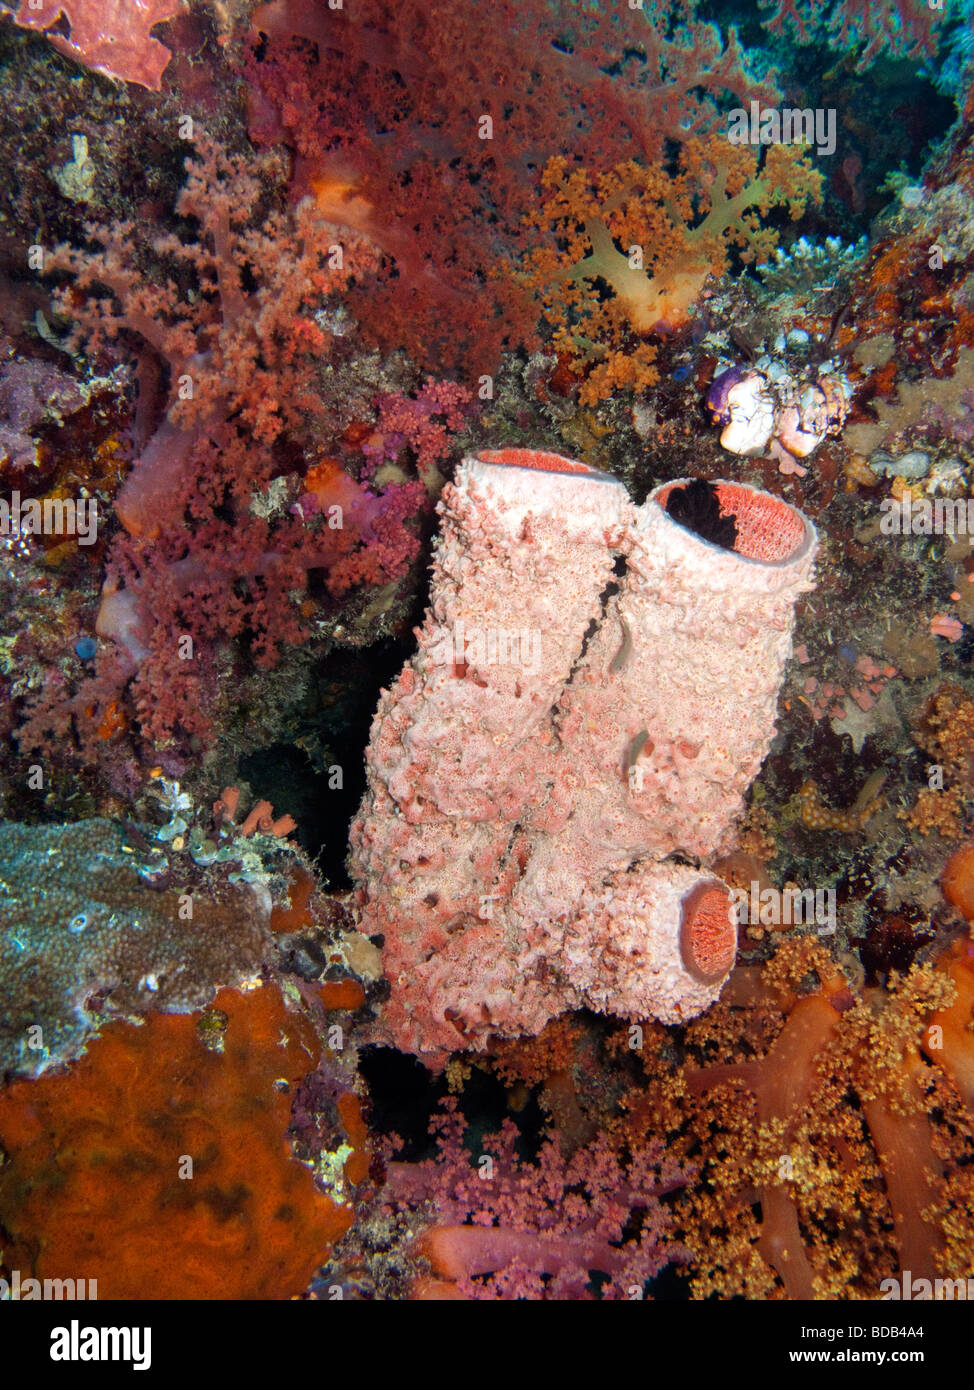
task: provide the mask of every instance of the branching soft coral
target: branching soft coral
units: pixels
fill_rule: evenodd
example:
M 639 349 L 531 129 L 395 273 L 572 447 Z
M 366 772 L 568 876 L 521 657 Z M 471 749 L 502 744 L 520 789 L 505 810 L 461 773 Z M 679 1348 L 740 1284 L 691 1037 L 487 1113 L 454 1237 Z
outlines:
M 880 57 L 934 57 L 944 16 L 923 0 L 762 0 L 763 7 L 771 12 L 763 22 L 770 32 L 787 35 L 802 44 L 825 40 L 834 51 L 849 52 L 863 43 L 856 70 L 862 72 Z
M 601 1295 L 632 1298 L 661 1256 L 688 1266 L 691 1296 L 759 1299 L 876 1298 L 910 1270 L 915 1298 L 926 1280 L 974 1277 L 974 1110 L 974 942 L 968 934 L 885 988 L 860 988 L 815 935 L 787 935 L 768 962 L 735 970 L 718 1003 L 682 1031 L 651 1024 L 606 1034 L 582 1018 L 561 1019 L 538 1038 L 505 1042 L 492 1060 L 519 1112 L 529 1086 L 550 1117 L 550 1128 L 533 1163 L 518 1155 L 519 1133 L 510 1123 L 499 1134 L 475 1143 L 452 1100 L 436 1125 L 438 1156 L 420 1163 L 389 1162 L 384 1200 L 407 1236 L 422 1228 L 418 1251 L 429 1261 L 430 1274 L 413 1285 L 413 1296 L 428 1298 L 592 1298 L 596 1271 L 611 1277 Z M 642 1232 L 639 1250 L 628 1237 Z
M 307 444 L 309 422 L 322 407 L 314 385 L 318 361 L 330 351 L 332 336 L 322 324 L 321 312 L 354 273 L 365 274 L 374 263 L 374 253 L 362 236 L 326 222 L 311 202 L 301 204 L 292 216 L 270 207 L 261 174 L 271 174 L 270 160 L 253 168 L 204 141 L 199 158 L 187 160 L 187 180 L 177 200 L 175 213 L 198 223 L 198 236 L 157 235 L 151 239 L 152 262 L 141 264 L 135 248 L 142 243 L 142 229 L 134 222 L 86 226 L 90 237 L 103 248 L 95 253 L 61 246 L 47 268 L 70 270 L 75 283 L 57 296 L 61 308 L 78 322 L 74 337 L 96 356 L 109 339 L 128 338 L 140 353 L 141 385 L 152 366 L 168 368 L 170 393 L 163 420 L 149 439 L 116 501 L 116 509 L 130 535 L 153 537 L 182 517 L 185 506 L 204 516 L 228 495 L 243 506 L 274 472 L 268 448 L 287 434 Z M 193 452 L 202 437 L 214 437 L 220 448 L 247 446 L 238 468 L 201 469 Z M 139 406 L 151 410 L 151 395 L 147 390 Z
M 680 141 L 713 129 L 729 93 L 739 102 L 776 100 L 775 73 L 760 81 L 750 70 L 733 28 L 725 41 L 716 26 L 695 21 L 692 4 L 640 6 L 553 6 L 546 0 L 497 0 L 488 7 L 461 0 L 358 0 L 354 6 L 332 7 L 305 0 L 273 0 L 254 11 L 254 26 L 266 38 L 248 66 L 252 131 L 269 143 L 283 137 L 296 152 L 295 182 L 299 193 L 312 188 L 324 212 L 366 233 L 384 253 L 379 277 L 354 288 L 350 304 L 367 333 L 383 347 L 403 346 L 420 365 L 439 372 L 462 362 L 471 375 L 494 372 L 500 346 L 531 340 L 534 323 L 530 301 L 506 269 L 522 242 L 522 218 L 537 196 L 537 173 L 554 153 L 570 147 L 583 164 L 611 164 L 634 152 L 649 164 L 662 158 L 667 140 Z
M 662 1144 L 633 1145 L 628 1161 L 619 1158 L 604 1135 L 566 1160 L 551 1137 L 545 1140 L 534 1164 L 517 1157 L 518 1131 L 510 1122 L 483 1141 L 484 1152 L 476 1167 L 464 1142 L 466 1125 L 451 1098 L 433 1127 L 438 1136 L 439 1157 L 416 1164 L 390 1162 L 386 1198 L 394 1210 L 407 1210 L 430 1223 L 419 1244 L 438 1280 L 425 1282 L 415 1293 L 423 1298 L 519 1299 L 585 1299 L 594 1297 L 595 1275 L 605 1276 L 600 1297 L 623 1300 L 643 1297 L 644 1285 L 672 1260 L 686 1257 L 680 1246 L 666 1243 L 667 1218 L 658 1198 L 682 1185 L 687 1175 L 664 1155 Z
M 695 1125 L 706 1146 L 705 1186 L 691 1196 L 684 1212 L 686 1239 L 701 1262 L 695 1292 L 801 1298 L 877 1295 L 880 1280 L 908 1269 L 917 1280 L 959 1271 L 945 1264 L 944 1213 L 961 1213 L 974 1134 L 974 1115 L 965 1109 L 964 1076 L 969 1067 L 970 943 L 954 945 L 935 966 L 916 967 L 887 991 L 872 988 L 856 997 L 823 948 L 807 939 L 784 943 L 765 972 L 738 971 L 713 1018 L 695 1025 L 690 1042 L 700 1042 L 708 1029 L 726 1029 L 737 1008 L 780 1011 L 783 1024 L 763 1057 L 686 1069 L 685 1082 L 702 1107 Z
M 661 166 L 629 161 L 596 178 L 561 156 L 549 162 L 543 178 L 544 201 L 528 220 L 549 239 L 528 256 L 528 279 L 540 297 L 558 347 L 572 354 L 576 367 L 591 367 L 580 395 L 590 405 L 620 386 L 640 389 L 656 381 L 655 350 L 645 337 L 683 323 L 710 275 L 720 276 L 727 268 L 729 251 L 735 247 L 744 263 L 766 260 L 778 237 L 760 222 L 774 208 L 786 206 L 793 220 L 800 217 L 808 201 L 820 199 L 822 178 L 799 148 L 770 146 L 760 167 L 757 152 L 716 137 L 689 139 L 682 148 L 678 171 L 672 176 Z
M 328 594 L 340 597 L 356 584 L 382 585 L 403 575 L 419 549 L 411 519 L 428 499 L 420 482 L 400 481 L 374 493 L 336 467 L 315 482 L 316 507 L 308 511 L 296 499 L 310 490 L 303 477 L 337 433 L 337 419 L 330 415 L 326 371 L 336 340 L 330 328 L 351 275 L 367 276 L 376 259 L 362 235 L 326 221 L 310 199 L 291 213 L 274 204 L 272 159 L 247 164 L 203 141 L 175 207 L 187 230 L 146 238 L 137 222 L 87 227 L 97 251 L 59 247 L 49 266 L 74 277 L 58 291 L 59 308 L 75 320 L 74 338 L 96 360 L 122 344 L 135 352 L 140 390 L 134 431 L 141 450 L 115 500 L 126 533 L 111 548 L 97 631 L 118 645 L 143 735 L 156 745 L 211 734 L 214 691 L 231 666 L 230 641 L 265 668 L 275 665 L 284 646 L 304 641 L 315 604 L 304 599 L 310 573 L 317 571 Z M 32 703 L 21 741 L 32 748 L 50 743 L 65 710 L 44 691 Z M 86 680 L 68 702 L 81 721 L 106 703 L 103 679 L 96 691 Z

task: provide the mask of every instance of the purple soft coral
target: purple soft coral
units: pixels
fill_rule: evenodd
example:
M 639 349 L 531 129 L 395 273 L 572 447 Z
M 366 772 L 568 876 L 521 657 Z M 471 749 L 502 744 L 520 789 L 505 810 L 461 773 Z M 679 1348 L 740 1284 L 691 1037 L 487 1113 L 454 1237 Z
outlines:
M 432 1126 L 438 1134 L 439 1156 L 417 1164 L 389 1162 L 387 1197 L 393 1208 L 426 1214 L 432 1222 L 421 1244 L 439 1277 L 454 1282 L 461 1296 L 476 1299 L 588 1299 L 602 1279 L 601 1298 L 622 1300 L 643 1297 L 644 1286 L 670 1262 L 686 1260 L 688 1254 L 679 1244 L 666 1242 L 667 1216 L 658 1198 L 684 1185 L 688 1175 L 664 1155 L 662 1144 L 635 1146 L 625 1162 L 615 1153 L 604 1134 L 566 1159 L 551 1136 L 545 1139 L 535 1164 L 523 1161 L 517 1155 L 519 1132 L 509 1120 L 483 1142 L 484 1153 L 475 1166 L 465 1143 L 465 1123 L 452 1097 Z

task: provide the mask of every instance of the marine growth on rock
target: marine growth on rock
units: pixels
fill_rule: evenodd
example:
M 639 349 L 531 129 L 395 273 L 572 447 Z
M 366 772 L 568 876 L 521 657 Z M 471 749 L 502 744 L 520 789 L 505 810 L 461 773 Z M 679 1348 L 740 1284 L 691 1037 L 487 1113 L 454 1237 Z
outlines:
M 974 0 L 0 0 L 0 1302 L 57 1301 L 54 1357 L 133 1362 L 135 1332 L 153 1331 L 159 1376 L 233 1375 L 232 1354 L 274 1356 L 276 1378 L 343 1373 L 351 1301 L 666 1301 L 696 1379 L 799 1363 L 909 1365 L 942 1382 L 967 1364 L 961 1309 L 925 1322 L 931 1303 L 974 1299 Z M 39 1355 L 24 1317 L 4 1320 L 6 1367 Z M 240 1301 L 301 1301 L 279 1325 Z M 734 1336 L 696 1304 L 733 1300 Z M 94 1298 L 133 1302 L 100 1327 Z M 194 1337 L 190 1299 L 209 1305 Z

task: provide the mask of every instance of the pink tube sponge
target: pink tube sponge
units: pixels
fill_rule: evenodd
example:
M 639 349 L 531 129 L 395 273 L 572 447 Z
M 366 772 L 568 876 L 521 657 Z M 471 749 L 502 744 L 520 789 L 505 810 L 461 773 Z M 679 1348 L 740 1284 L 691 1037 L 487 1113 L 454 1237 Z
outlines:
M 677 863 L 646 861 L 614 877 L 596 892 L 572 925 L 572 939 L 566 939 L 562 952 L 565 968 L 583 1004 L 597 1011 L 636 1020 L 652 1017 L 669 1024 L 682 1023 L 704 1011 L 717 997 L 736 956 L 737 928 L 730 890 L 712 875 Z M 573 942 L 580 937 L 588 947 L 579 953 Z
M 570 740 L 584 786 L 585 814 L 576 819 L 606 852 L 613 867 L 622 865 L 626 854 L 659 857 L 677 851 L 702 857 L 729 851 L 746 790 L 760 768 L 774 734 L 778 690 L 790 652 L 796 598 L 809 587 L 816 546 L 814 529 L 802 514 L 773 495 L 734 482 L 713 485 L 723 514 L 736 521 L 734 550 L 713 544 L 675 520 L 666 507 L 673 493 L 687 484 L 684 479 L 659 488 L 632 514 L 625 575 L 567 690 L 558 716 L 563 739 Z M 604 856 L 600 848 L 593 858 L 593 870 Z
M 351 833 L 351 869 L 359 885 L 360 928 L 383 937 L 384 964 L 391 988 L 383 1025 L 399 1047 L 438 1061 L 457 1048 L 483 1049 L 491 1037 L 536 1033 L 557 1013 L 584 1005 L 634 1020 L 684 1021 L 713 1003 L 734 962 L 736 932 L 729 892 L 711 873 L 667 860 L 676 853 L 704 857 L 729 850 L 745 792 L 773 737 L 777 692 L 790 648 L 796 596 L 809 586 L 816 541 L 811 523 L 781 500 L 739 484 L 718 483 L 713 493 L 733 537 L 733 550 L 694 532 L 667 510 L 667 501 L 686 481 L 666 484 L 637 509 L 620 483 L 576 461 L 512 448 L 465 459 L 440 505 L 442 528 L 434 558 L 431 597 L 416 655 L 380 701 L 367 758 L 368 788 Z

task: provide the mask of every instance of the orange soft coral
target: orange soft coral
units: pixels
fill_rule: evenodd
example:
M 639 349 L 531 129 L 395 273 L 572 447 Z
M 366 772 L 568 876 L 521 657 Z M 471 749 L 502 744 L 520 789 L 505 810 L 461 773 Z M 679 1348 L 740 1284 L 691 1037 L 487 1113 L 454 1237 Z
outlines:
M 842 977 L 828 966 L 824 952 L 815 959 L 823 973 L 821 989 L 798 1000 L 787 990 L 776 991 L 776 1002 L 790 1008 L 784 1027 L 767 1056 L 760 1060 L 687 1070 L 686 1079 L 691 1093 L 700 1094 L 723 1082 L 740 1081 L 756 1096 L 758 1125 L 775 1131 L 785 1151 L 794 1138 L 795 1125 L 807 1109 L 809 1098 L 816 1082 L 815 1061 L 820 1050 L 828 1043 L 843 1012 L 853 1002 Z M 814 1297 L 814 1273 L 800 1235 L 797 1209 L 786 1184 L 770 1182 L 761 1187 L 762 1224 L 758 1250 L 769 1266 L 775 1269 L 792 1298 L 808 1299 Z
M 706 1185 L 687 1212 L 687 1241 L 702 1262 L 695 1292 L 796 1298 L 874 1296 L 883 1279 L 908 1270 L 918 1280 L 954 1271 L 950 1261 L 966 1237 L 967 1166 L 974 1126 L 971 1105 L 971 1004 L 974 999 L 974 948 L 969 938 L 950 947 L 933 966 L 914 967 L 906 978 L 856 995 L 822 946 L 808 939 L 785 943 L 764 971 L 737 971 L 719 1007 L 780 1011 L 784 1022 L 764 1057 L 685 1069 L 685 1083 L 700 1108 L 696 1123 L 704 1140 Z M 701 1037 L 722 1020 L 708 1017 L 694 1026 Z M 720 1041 L 726 1049 L 732 1019 L 726 1017 Z M 761 1223 L 752 1221 L 756 1203 Z
M 593 404 L 617 387 L 639 389 L 655 382 L 654 348 L 641 339 L 683 323 L 709 277 L 726 271 L 729 247 L 737 247 L 744 262 L 766 259 L 778 238 L 759 222 L 774 207 L 786 205 L 796 220 L 809 200 L 820 200 L 822 178 L 799 148 L 771 146 L 759 170 L 757 153 L 747 146 L 732 146 L 721 136 L 686 140 L 676 175 L 631 160 L 596 178 L 559 156 L 548 163 L 543 178 L 544 200 L 528 220 L 550 238 L 530 255 L 528 281 L 539 296 L 559 349 L 571 349 L 576 363 L 592 367 L 581 393 L 583 404 Z
M 0 1094 L 0 1145 L 10 1157 L 0 1176 L 0 1230 L 5 1264 L 39 1278 L 95 1278 L 100 1298 L 285 1298 L 301 1292 L 333 1243 L 351 1225 L 351 1211 L 318 1193 L 310 1170 L 291 1158 L 286 1138 L 291 1106 L 290 1087 L 315 1066 L 320 1049 L 306 1020 L 287 1011 L 277 989 L 266 987 L 246 996 L 225 990 L 205 1016 L 153 1015 L 145 1026 L 109 1025 L 72 1070 L 12 1085 Z
M 974 1115 L 974 940 L 969 937 L 954 942 L 942 955 L 938 963 L 949 977 L 956 991 L 953 1003 L 933 1014 L 923 1035 L 923 1048 L 927 1055 L 948 1074 L 969 1111 Z

